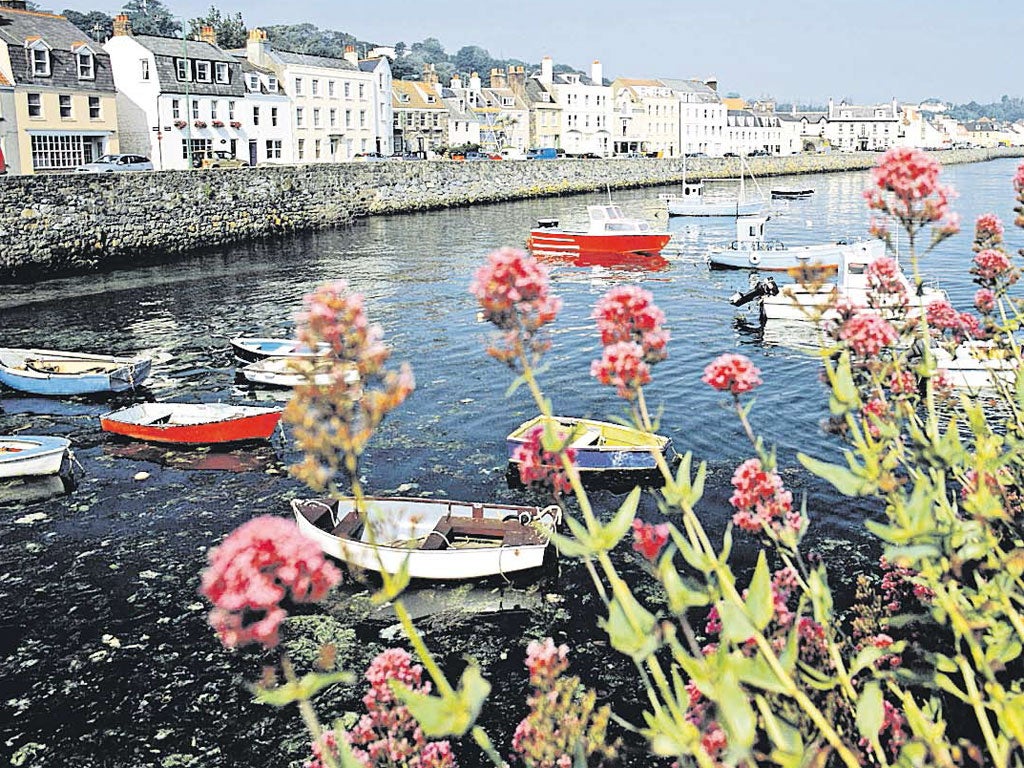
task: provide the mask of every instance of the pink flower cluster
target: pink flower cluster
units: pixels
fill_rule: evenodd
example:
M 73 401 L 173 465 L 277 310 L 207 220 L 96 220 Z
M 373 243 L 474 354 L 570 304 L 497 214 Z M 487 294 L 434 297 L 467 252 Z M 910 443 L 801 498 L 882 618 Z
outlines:
M 759 369 L 755 367 L 750 359 L 742 355 L 730 353 L 724 353 L 717 358 L 705 368 L 702 381 L 720 391 L 729 392 L 736 396 L 751 391 L 762 383 Z
M 326 560 L 318 544 L 301 534 L 293 522 L 275 517 L 263 516 L 250 520 L 233 531 L 222 544 L 208 552 L 209 567 L 203 572 L 200 591 L 214 604 L 208 619 L 226 647 L 233 648 L 253 641 L 271 649 L 278 644 L 278 628 L 287 614 L 279 605 L 287 595 L 295 602 L 318 602 L 342 579 L 339 570 Z
M 1008 257 L 1004 252 L 993 249 L 985 249 L 975 255 L 970 272 L 976 275 L 976 281 L 983 286 L 992 287 L 999 281 L 1008 284 L 1016 283 L 1018 276 L 1014 270 Z
M 541 641 L 533 640 L 528 644 L 526 657 L 524 662 L 529 672 L 531 685 L 538 688 L 549 687 L 557 677 L 568 669 L 568 646 L 564 644 L 556 646 L 552 638 L 548 637 Z
M 996 298 L 994 292 L 987 288 L 980 288 L 976 293 L 974 299 L 974 304 L 977 309 L 984 314 L 988 314 L 994 311 L 996 304 Z
M 785 527 L 797 532 L 803 529 L 804 522 L 799 512 L 793 509 L 791 492 L 785 490 L 780 476 L 773 471 L 765 471 L 759 458 L 745 460 L 735 471 L 731 481 L 735 490 L 729 500 L 736 511 L 733 517 L 733 523 L 744 530 L 759 532 L 766 528 L 777 531 Z
M 881 257 L 869 264 L 866 270 L 867 283 L 873 291 L 885 294 L 902 295 L 906 293 L 906 288 L 902 278 L 902 274 L 894 259 L 887 257 Z
M 670 534 L 669 524 L 648 524 L 637 518 L 633 520 L 632 527 L 634 538 L 632 548 L 643 555 L 647 560 L 652 562 L 656 559 L 667 542 Z
M 1024 162 L 1017 169 L 1013 182 L 1014 189 L 1019 193 L 1024 193 Z
M 650 368 L 644 359 L 642 346 L 634 342 L 621 341 L 604 347 L 601 360 L 592 361 L 591 374 L 602 384 L 615 386 L 619 397 L 631 401 L 636 398 L 641 387 L 651 381 Z
M 996 247 L 1002 243 L 1004 232 L 1004 227 L 998 216 L 992 213 L 988 213 L 978 217 L 975 226 L 975 249 L 979 251 L 988 248 Z
M 855 355 L 864 358 L 876 357 L 883 348 L 894 345 L 898 338 L 898 334 L 891 324 L 883 318 L 872 312 L 859 312 L 848 319 L 842 326 L 839 332 L 839 338 L 847 342 Z
M 665 318 L 664 314 L 653 302 L 652 293 L 635 286 L 625 286 L 611 289 L 597 303 L 593 315 L 597 322 L 602 344 L 606 346 L 621 342 L 635 342 L 641 346 L 645 362 L 652 365 L 666 358 L 669 333 L 662 328 Z
M 306 310 L 297 317 L 299 340 L 311 349 L 315 349 L 321 342 L 330 345 L 333 354 L 340 360 L 357 364 L 363 376 L 375 373 L 381 368 L 390 354 L 382 340 L 383 333 L 378 325 L 370 324 L 366 316 L 364 296 L 350 291 L 346 281 L 337 281 L 322 286 L 305 298 Z
M 906 225 L 910 223 L 919 224 L 932 223 L 937 225 L 939 234 L 944 237 L 959 231 L 959 218 L 949 210 L 949 202 L 954 195 L 953 189 L 938 184 L 941 165 L 921 150 L 909 148 L 895 148 L 886 152 L 873 171 L 874 188 L 866 190 L 864 194 L 870 208 L 898 218 Z
M 862 413 L 869 433 L 876 439 L 881 436 L 881 430 L 878 422 L 883 422 L 890 416 L 890 410 L 888 405 L 883 399 L 875 397 L 868 401 L 862 408 Z
M 894 395 L 901 396 L 908 396 L 917 392 L 917 379 L 913 372 L 909 371 L 894 371 L 891 376 L 889 384 L 889 389 Z
M 524 442 L 517 446 L 513 454 L 512 461 L 518 465 L 521 480 L 525 485 L 538 484 L 550 487 L 557 494 L 571 492 L 571 483 L 558 452 L 548 451 L 543 446 L 544 425 L 537 425 L 524 436 Z M 565 447 L 563 452 L 570 463 L 575 463 L 577 453 L 575 448 Z M 559 440 L 566 440 L 569 436 L 560 431 Z
M 366 673 L 371 688 L 362 699 L 367 711 L 353 728 L 343 736 L 351 747 L 353 755 L 365 768 L 383 768 L 400 765 L 409 768 L 455 768 L 457 764 L 448 741 L 427 741 L 420 727 L 407 708 L 399 703 L 390 686 L 390 681 L 397 681 L 414 691 L 425 694 L 431 691 L 431 683 L 422 681 L 422 667 L 411 663 L 411 656 L 404 649 L 392 648 L 381 653 L 372 662 Z M 307 768 L 325 768 L 328 764 L 323 752 L 330 751 L 335 765 L 339 764 L 336 733 L 328 730 L 321 741 L 312 743 L 313 760 L 306 764 Z
M 948 301 L 943 300 L 930 303 L 926 310 L 926 319 L 929 326 L 940 334 L 949 333 L 954 340 L 959 342 L 969 338 L 983 338 L 985 334 L 977 318 L 968 312 L 961 313 L 956 311 Z

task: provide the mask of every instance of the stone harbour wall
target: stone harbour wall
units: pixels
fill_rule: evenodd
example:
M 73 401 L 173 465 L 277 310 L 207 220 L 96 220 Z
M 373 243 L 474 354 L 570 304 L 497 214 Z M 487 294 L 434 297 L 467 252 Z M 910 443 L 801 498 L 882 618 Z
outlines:
M 142 173 L 78 174 L 0 177 L 0 282 L 17 282 L 144 262 L 219 245 L 307 230 L 348 224 L 360 217 L 546 196 L 678 183 L 684 178 L 683 159 L 642 159 L 595 160 L 569 159 L 501 162 L 389 161 L 310 166 L 263 166 L 254 168 Z M 877 152 L 746 158 L 751 173 L 759 177 L 868 169 L 880 159 Z M 698 158 L 686 160 L 685 173 L 690 179 L 736 177 L 742 168 L 739 158 Z M 1006 156 L 1024 156 L 1024 148 L 950 150 L 938 154 L 944 164 L 975 162 Z

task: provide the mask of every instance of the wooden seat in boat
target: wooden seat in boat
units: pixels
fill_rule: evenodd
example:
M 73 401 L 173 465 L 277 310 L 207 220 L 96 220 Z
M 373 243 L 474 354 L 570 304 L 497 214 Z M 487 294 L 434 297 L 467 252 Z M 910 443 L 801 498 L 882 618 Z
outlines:
M 522 546 L 546 543 L 545 539 L 531 527 L 514 520 L 507 521 L 449 516 L 441 519 L 419 547 L 424 550 L 437 550 L 447 548 L 455 538 L 460 537 L 483 539 L 501 539 L 501 546 Z
M 357 510 L 352 509 L 338 523 L 334 524 L 339 504 L 336 500 L 328 503 L 317 500 L 312 500 L 300 505 L 299 509 L 304 518 L 319 529 L 325 531 L 338 538 L 352 538 L 360 527 L 362 522 Z
M 585 432 L 570 443 L 570 447 L 577 448 L 590 446 L 598 444 L 601 437 L 601 433 L 599 429 L 588 428 Z

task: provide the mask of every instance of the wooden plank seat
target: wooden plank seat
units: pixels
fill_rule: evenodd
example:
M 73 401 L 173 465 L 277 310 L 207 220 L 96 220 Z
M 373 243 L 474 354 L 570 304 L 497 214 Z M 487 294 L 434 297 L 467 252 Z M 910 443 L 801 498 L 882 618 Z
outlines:
M 321 530 L 329 532 L 334 536 L 340 538 L 353 538 L 355 533 L 362 523 L 357 511 L 353 509 L 335 526 L 333 522 L 336 516 L 339 504 L 336 499 L 329 502 L 315 501 L 307 501 L 299 506 L 300 512 L 306 520 Z
M 506 521 L 448 516 L 441 519 L 419 547 L 424 550 L 438 550 L 447 548 L 454 539 L 460 537 L 489 539 L 500 539 L 502 546 L 525 546 L 545 543 L 545 538 L 531 527 L 515 521 Z
M 570 447 L 576 448 L 592 446 L 599 443 L 601 436 L 600 430 L 588 428 L 585 432 L 570 443 Z

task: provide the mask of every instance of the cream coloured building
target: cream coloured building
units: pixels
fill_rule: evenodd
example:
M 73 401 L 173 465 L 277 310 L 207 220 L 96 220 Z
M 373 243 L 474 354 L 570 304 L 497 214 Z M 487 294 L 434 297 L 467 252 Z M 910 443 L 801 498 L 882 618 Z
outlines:
M 611 85 L 614 95 L 613 140 L 613 154 L 620 155 L 639 153 L 664 157 L 675 157 L 679 155 L 679 101 L 670 87 L 656 79 L 617 78 Z

